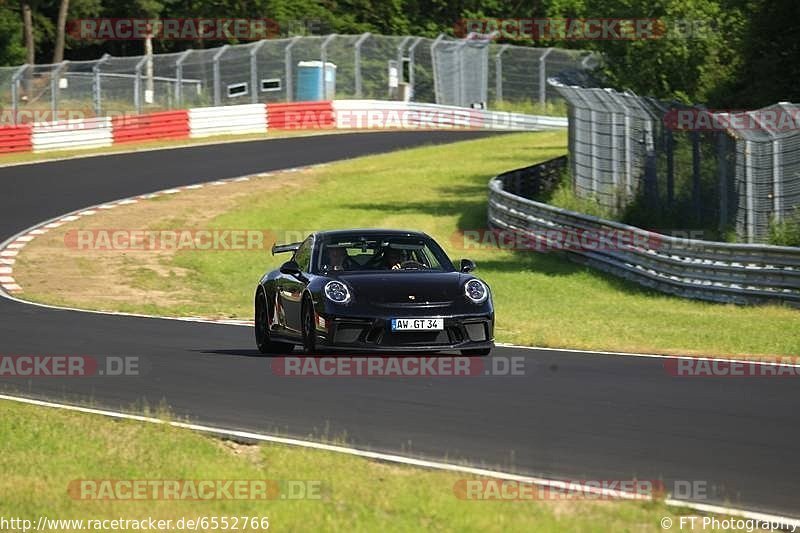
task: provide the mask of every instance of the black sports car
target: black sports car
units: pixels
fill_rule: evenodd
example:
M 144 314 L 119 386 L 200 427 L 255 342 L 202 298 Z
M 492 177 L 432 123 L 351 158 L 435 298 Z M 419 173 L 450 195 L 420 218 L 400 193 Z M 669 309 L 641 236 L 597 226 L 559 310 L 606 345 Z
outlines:
M 293 252 L 292 258 L 279 268 L 263 276 L 255 292 L 255 332 L 258 348 L 263 353 L 288 353 L 298 344 L 308 353 L 330 349 L 382 352 L 405 352 L 459 350 L 465 355 L 488 355 L 493 347 L 494 311 L 489 286 L 469 273 L 476 268 L 472 260 L 462 259 L 458 271 L 435 240 L 423 233 L 394 230 L 364 229 L 315 232 L 299 243 L 272 246 L 272 254 Z

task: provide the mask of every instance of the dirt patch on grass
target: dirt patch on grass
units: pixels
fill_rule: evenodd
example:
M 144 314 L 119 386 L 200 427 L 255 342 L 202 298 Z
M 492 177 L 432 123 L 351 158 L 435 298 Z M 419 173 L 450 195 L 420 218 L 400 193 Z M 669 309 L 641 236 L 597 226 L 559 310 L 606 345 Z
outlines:
M 114 242 L 101 241 L 101 236 L 112 235 L 114 230 L 122 230 L 128 236 L 139 230 L 150 232 L 168 230 L 186 235 L 211 229 L 256 230 L 260 228 L 218 228 L 213 225 L 214 218 L 253 197 L 274 194 L 283 201 L 308 187 L 313 180 L 311 168 L 300 171 L 269 173 L 251 176 L 248 181 L 214 182 L 195 189 L 183 189 L 178 193 L 139 199 L 135 204 L 119 205 L 112 209 L 97 209 L 95 214 L 82 217 L 37 237 L 21 251 L 14 269 L 15 279 L 23 287 L 22 297 L 101 310 L 119 310 L 132 303 L 154 307 L 189 308 L 197 302 L 197 292 L 185 289 L 186 280 L 193 274 L 192 269 L 174 265 L 174 257 L 187 247 L 163 245 L 144 250 L 115 249 Z M 77 242 L 78 231 L 90 230 L 91 241 Z M 264 250 L 256 250 L 251 253 L 266 253 L 272 243 L 267 234 L 263 243 Z

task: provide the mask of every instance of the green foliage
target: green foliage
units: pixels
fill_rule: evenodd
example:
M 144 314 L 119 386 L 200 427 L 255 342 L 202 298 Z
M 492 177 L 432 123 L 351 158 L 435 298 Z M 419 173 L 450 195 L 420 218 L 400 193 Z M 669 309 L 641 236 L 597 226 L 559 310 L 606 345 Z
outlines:
M 630 19 L 638 18 L 657 19 L 663 23 L 663 38 L 628 40 L 595 40 L 555 43 L 559 46 L 569 46 L 593 49 L 603 54 L 605 58 L 603 73 L 611 84 L 621 89 L 629 89 L 639 94 L 688 102 L 707 102 L 720 85 L 732 83 L 741 65 L 740 36 L 744 30 L 747 13 L 727 0 L 661 0 L 654 2 L 644 2 L 637 0 L 552 0 L 547 14 L 552 17 L 604 17 Z M 686 23 L 690 23 L 691 29 L 686 31 Z
M 17 13 L 11 10 L 4 5 L 0 4 L 0 65 L 14 65 L 24 63 L 25 55 L 25 50 L 23 44 L 21 16 Z
M 800 209 L 795 208 L 794 212 L 791 216 L 780 222 L 771 222 L 769 230 L 769 244 L 788 246 L 800 246 Z
M 515 45 L 555 46 L 595 50 L 605 57 L 601 71 L 607 85 L 665 99 L 705 103 L 712 107 L 755 108 L 779 101 L 800 100 L 800 89 L 795 82 L 800 74 L 800 40 L 796 39 L 800 5 L 796 0 L 544 0 L 540 2 L 510 2 L 506 0 L 338 0 L 135 0 L 126 4 L 110 0 L 71 0 L 68 19 L 87 17 L 185 17 L 268 18 L 277 21 L 283 30 L 293 34 L 322 33 L 354 34 L 368 31 L 376 34 L 434 36 L 442 32 L 453 36 L 461 18 L 583 17 L 590 18 L 656 19 L 664 23 L 665 34 L 662 38 L 631 40 L 514 41 Z M 19 10 L 0 2 L 0 64 L 9 65 L 22 63 L 22 40 Z M 33 4 L 37 62 L 46 62 L 52 57 L 55 21 L 60 0 L 40 0 Z M 143 43 L 126 41 L 90 42 L 67 38 L 67 58 L 72 60 L 95 59 L 105 52 L 115 55 L 141 55 Z M 157 53 L 180 51 L 189 47 L 207 48 L 226 43 L 211 41 L 192 42 L 158 40 L 153 44 Z

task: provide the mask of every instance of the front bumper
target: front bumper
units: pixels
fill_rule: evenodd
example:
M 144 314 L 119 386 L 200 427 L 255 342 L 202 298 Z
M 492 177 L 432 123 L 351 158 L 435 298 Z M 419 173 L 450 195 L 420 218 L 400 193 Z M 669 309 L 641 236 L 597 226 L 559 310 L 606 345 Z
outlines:
M 495 345 L 493 341 L 494 317 L 490 314 L 476 314 L 451 316 L 427 315 L 424 318 L 435 317 L 444 319 L 444 329 L 440 331 L 409 331 L 395 332 L 391 331 L 391 319 L 398 316 L 384 316 L 371 318 L 318 314 L 316 331 L 317 335 L 317 345 L 322 348 L 366 352 L 423 352 L 491 348 Z

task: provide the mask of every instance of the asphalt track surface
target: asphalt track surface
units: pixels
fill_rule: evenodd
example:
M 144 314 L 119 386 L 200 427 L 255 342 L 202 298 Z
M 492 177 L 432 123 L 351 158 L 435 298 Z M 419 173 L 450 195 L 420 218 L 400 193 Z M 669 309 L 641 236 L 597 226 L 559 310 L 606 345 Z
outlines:
M 575 480 L 662 479 L 669 490 L 677 480 L 702 482 L 708 493 L 694 496 L 696 501 L 800 517 L 800 467 L 797 459 L 800 425 L 797 378 L 675 378 L 666 372 L 661 359 L 497 347 L 493 356 L 524 357 L 525 375 L 513 377 L 363 378 L 290 378 L 274 375 L 268 358 L 260 357 L 254 349 L 252 328 L 46 309 L 0 298 L 0 354 L 78 354 L 96 356 L 139 356 L 147 370 L 141 377 L 1 379 L 0 390 L 25 396 L 76 403 L 90 401 L 97 407 L 130 410 L 133 406 L 167 404 L 178 415 L 208 425 L 319 440 L 343 436 L 354 447 L 435 460 L 457 462 L 517 473 Z M 479 135 L 462 132 L 387 132 L 260 141 L 154 151 L 0 168 L 0 241 L 42 221 L 89 205 L 182 185 L 381 152 L 428 143 L 458 141 Z

